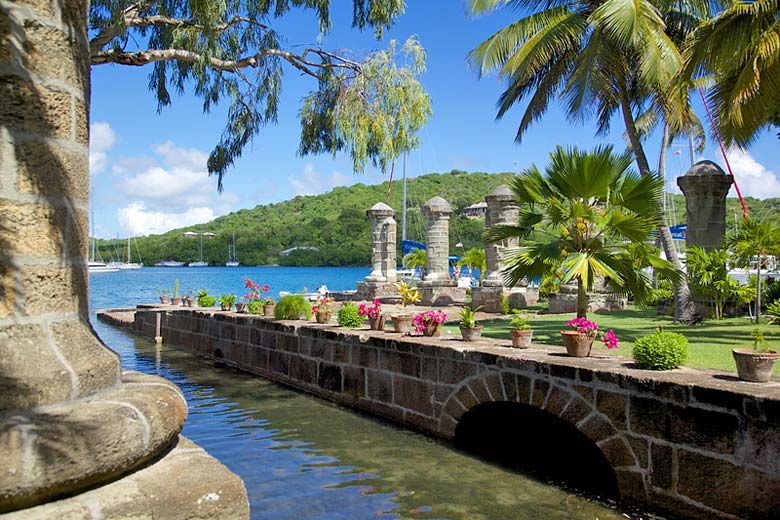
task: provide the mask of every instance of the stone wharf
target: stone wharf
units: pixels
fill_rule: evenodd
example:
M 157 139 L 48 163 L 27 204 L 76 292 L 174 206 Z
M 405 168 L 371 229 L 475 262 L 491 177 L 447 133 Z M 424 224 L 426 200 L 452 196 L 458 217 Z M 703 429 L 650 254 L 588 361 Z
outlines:
M 572 358 L 560 355 L 561 348 L 539 345 L 527 350 L 507 349 L 508 340 L 484 339 L 470 344 L 453 338 L 402 337 L 396 334 L 364 330 L 351 331 L 333 326 L 200 310 L 173 310 L 142 306 L 120 319 L 104 312 L 99 318 L 152 339 L 160 329 L 165 343 L 354 408 L 360 409 L 445 439 L 457 439 L 459 425 L 471 414 L 494 403 L 515 403 L 518 408 L 530 407 L 570 424 L 596 446 L 614 473 L 619 498 L 624 504 L 676 517 L 705 518 L 780 518 L 780 383 L 758 385 L 740 382 L 731 374 L 686 368 L 664 372 L 637 370 L 622 357 Z

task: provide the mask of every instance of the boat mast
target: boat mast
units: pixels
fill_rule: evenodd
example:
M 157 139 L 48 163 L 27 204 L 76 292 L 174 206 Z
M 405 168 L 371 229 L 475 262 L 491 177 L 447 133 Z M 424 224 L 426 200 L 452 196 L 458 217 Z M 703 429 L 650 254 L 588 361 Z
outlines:
M 403 159 L 403 179 L 402 202 L 402 241 L 405 241 L 407 237 L 406 235 L 407 223 L 407 188 L 406 165 L 407 154 L 408 153 L 404 152 Z

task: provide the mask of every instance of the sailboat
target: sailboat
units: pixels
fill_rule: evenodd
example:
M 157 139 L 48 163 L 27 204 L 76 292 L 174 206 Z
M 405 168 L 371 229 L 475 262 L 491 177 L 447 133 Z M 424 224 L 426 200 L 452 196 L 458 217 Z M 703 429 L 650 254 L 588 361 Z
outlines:
M 238 267 L 240 264 L 237 259 L 236 249 L 235 242 L 235 233 L 233 233 L 232 244 L 232 251 L 231 248 L 231 244 L 228 244 L 228 256 L 229 260 L 225 264 L 226 267 Z
M 110 267 L 115 267 L 120 270 L 139 269 L 142 267 L 142 263 L 138 262 L 132 262 L 131 253 L 130 236 L 127 239 L 127 254 L 126 261 L 119 261 L 109 262 L 107 265 Z M 139 261 L 140 259 L 140 253 L 138 253 Z M 136 250 L 138 250 L 137 243 L 136 244 Z
M 88 273 L 98 273 L 117 272 L 119 269 L 115 267 L 110 267 L 100 258 L 100 254 L 96 246 L 96 241 L 94 227 L 94 211 L 92 214 L 92 235 L 90 256 L 88 260 Z
M 201 228 L 200 237 L 200 260 L 198 261 L 188 263 L 189 267 L 204 267 L 209 266 L 209 262 L 203 260 L 203 236 L 204 234 Z

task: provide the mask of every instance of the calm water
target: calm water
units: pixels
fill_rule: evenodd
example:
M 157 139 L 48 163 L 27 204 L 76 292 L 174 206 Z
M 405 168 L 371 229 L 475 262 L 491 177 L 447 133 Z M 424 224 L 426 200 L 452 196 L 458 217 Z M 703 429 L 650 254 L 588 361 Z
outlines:
M 368 519 L 372 518 L 527 519 L 621 519 L 624 514 L 453 450 L 451 446 L 429 438 L 230 369 L 220 369 L 185 352 L 155 345 L 96 322 L 95 327 L 102 339 L 120 354 L 124 368 L 160 375 L 173 381 L 183 390 L 191 411 L 183 432 L 245 480 L 254 519 Z M 145 268 L 139 271 L 91 275 L 91 305 L 93 309 L 150 301 L 156 297 L 156 289 L 179 277 L 183 287 L 206 288 L 216 293 L 242 289 L 241 274 L 272 285 L 273 290 L 300 290 L 306 283 L 315 286 L 324 281 L 333 290 L 354 288 L 354 281 L 366 275 L 368 269 L 213 268 Z

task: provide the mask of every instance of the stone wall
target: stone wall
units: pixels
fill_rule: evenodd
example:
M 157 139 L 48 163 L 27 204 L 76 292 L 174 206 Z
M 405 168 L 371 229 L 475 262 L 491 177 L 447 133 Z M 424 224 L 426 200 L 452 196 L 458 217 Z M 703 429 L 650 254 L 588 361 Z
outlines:
M 459 420 L 485 402 L 507 401 L 536 407 L 568 421 L 598 446 L 615 472 L 623 501 L 657 512 L 696 518 L 777 517 L 780 510 L 780 387 L 777 383 L 758 385 L 740 382 L 731 374 L 682 369 L 662 373 L 632 369 L 625 358 L 570 358 L 560 355 L 563 348 L 538 345 L 523 351 L 506 348 L 508 341 L 487 339 L 468 344 L 453 338 L 433 339 L 364 330 L 350 331 L 326 325 L 271 320 L 252 316 L 191 310 L 149 310 L 137 311 L 132 328 L 150 338 L 154 333 L 156 314 L 161 312 L 164 342 L 343 404 L 363 410 L 446 439 L 453 439 Z

